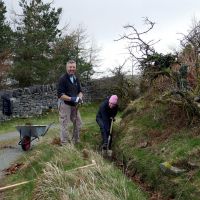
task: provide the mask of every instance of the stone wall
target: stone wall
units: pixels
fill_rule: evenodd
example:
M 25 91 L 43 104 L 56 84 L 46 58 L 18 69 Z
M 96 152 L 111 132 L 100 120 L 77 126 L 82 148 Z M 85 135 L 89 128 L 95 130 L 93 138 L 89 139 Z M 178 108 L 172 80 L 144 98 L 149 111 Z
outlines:
M 23 118 L 31 117 L 37 115 L 41 115 L 41 114 L 49 109 L 54 108 L 52 109 L 57 109 L 57 97 L 56 84 L 50 84 L 48 85 L 41 85 L 33 86 L 26 88 L 20 88 L 9 90 L 4 90 L 0 91 L 0 122 L 16 117 Z M 3 110 L 3 99 L 2 99 L 4 95 L 8 96 L 11 101 L 12 112 L 12 116 L 7 116 L 2 112 Z M 84 102 L 91 102 L 90 89 L 90 85 L 87 89 L 87 85 L 83 87 L 84 97 Z
M 56 88 L 57 88 L 56 84 L 51 84 L 47 85 L 38 85 L 25 88 L 19 88 L 8 90 L 0 90 L 0 122 L 16 117 L 23 118 L 31 117 L 36 115 L 40 115 L 46 111 L 51 108 L 57 109 L 57 93 Z M 112 79 L 107 78 L 101 79 L 93 80 L 82 85 L 82 89 L 84 94 L 84 103 L 96 102 L 100 102 L 108 96 L 112 94 L 112 90 L 113 84 Z M 12 116 L 7 116 L 2 113 L 3 108 L 2 104 L 4 100 L 1 98 L 5 95 L 10 97 L 8 98 L 11 99 L 12 109 Z

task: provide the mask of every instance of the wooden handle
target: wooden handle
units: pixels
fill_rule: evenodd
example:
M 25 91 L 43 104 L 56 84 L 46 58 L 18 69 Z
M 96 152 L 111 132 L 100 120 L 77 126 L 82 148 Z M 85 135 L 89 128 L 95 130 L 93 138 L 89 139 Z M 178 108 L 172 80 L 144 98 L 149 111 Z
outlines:
M 2 192 L 6 190 L 14 188 L 18 186 L 26 184 L 34 180 L 29 180 L 31 181 L 26 181 L 18 183 L 11 185 L 3 187 L 0 188 L 0 192 Z
M 112 117 L 111 121 L 110 130 L 110 136 L 112 133 L 113 121 L 114 121 Z

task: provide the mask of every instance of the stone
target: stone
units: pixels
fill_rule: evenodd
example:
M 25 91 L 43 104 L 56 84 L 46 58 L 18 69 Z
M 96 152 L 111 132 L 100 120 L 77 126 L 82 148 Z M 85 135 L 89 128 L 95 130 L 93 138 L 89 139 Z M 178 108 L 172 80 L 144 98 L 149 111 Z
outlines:
M 140 148 L 146 148 L 148 146 L 148 142 L 146 141 L 142 142 L 140 142 L 137 147 Z
M 185 169 L 181 169 L 177 167 L 172 166 L 169 162 L 162 162 L 164 163 L 160 163 L 160 165 L 159 165 L 162 172 L 165 174 L 178 175 L 183 173 L 187 171 Z
M 28 88 L 24 88 L 24 94 L 25 94 L 28 95 L 26 94 L 30 95 L 31 94 L 31 90 Z
M 53 109 L 57 109 L 57 84 L 53 83 L 54 84 L 44 85 L 36 85 L 29 87 L 23 88 L 19 88 L 7 91 L 7 90 L 0 91 L 0 96 L 4 95 L 3 94 L 8 92 L 10 94 L 10 98 L 12 98 L 12 101 L 13 113 L 9 119 L 5 115 L 1 114 L 0 115 L 0 122 L 7 120 L 14 117 L 27 117 L 36 115 L 41 115 L 43 112 L 43 110 L 51 108 Z M 91 100 L 98 99 L 102 95 L 98 93 L 98 97 L 96 99 L 96 93 L 90 89 L 86 88 L 87 86 L 82 88 L 84 92 L 84 102 L 90 102 Z M 0 101 L 0 110 L 2 110 L 2 101 Z M 93 94 L 93 97 L 90 96 Z M 96 90 L 95 86 L 94 89 Z

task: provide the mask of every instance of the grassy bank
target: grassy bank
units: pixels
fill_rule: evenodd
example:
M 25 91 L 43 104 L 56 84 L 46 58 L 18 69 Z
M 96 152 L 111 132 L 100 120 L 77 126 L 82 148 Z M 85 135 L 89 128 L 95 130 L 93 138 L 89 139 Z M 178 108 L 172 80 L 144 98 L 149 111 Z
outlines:
M 85 199 L 89 200 L 98 199 L 129 200 L 136 199 L 140 200 L 147 199 L 148 195 L 144 193 L 130 180 L 125 177 L 113 164 L 106 161 L 98 154 L 91 150 L 96 148 L 100 141 L 100 134 L 95 119 L 97 109 L 97 105 L 87 105 L 80 108 L 84 125 L 81 134 L 81 144 L 76 146 L 70 145 L 63 147 L 57 145 L 51 142 L 60 135 L 59 134 L 58 124 L 56 123 L 53 130 L 52 128 L 45 137 L 40 140 L 40 142 L 29 151 L 24 153 L 23 157 L 18 160 L 18 163 L 22 163 L 21 167 L 17 170 L 15 174 L 9 175 L 4 181 L 3 185 L 8 185 L 29 180 L 35 180 L 23 186 L 20 186 L 13 190 L 8 191 L 4 193 L 5 199 L 15 200 L 25 199 L 23 200 L 36 199 L 40 200 L 53 199 L 72 199 L 76 200 Z M 79 167 L 90 164 L 94 159 L 97 165 L 80 170 L 73 170 Z M 53 120 L 50 114 L 46 119 L 42 118 L 46 124 Z M 56 120 L 57 114 L 53 114 Z M 41 122 L 37 118 L 35 122 Z
M 164 199 L 185 199 L 183 200 L 192 199 L 199 199 L 200 189 L 200 175 L 199 171 L 200 167 L 200 160 L 199 156 L 200 150 L 200 143 L 199 128 L 198 124 L 192 125 L 189 127 L 185 124 L 183 120 L 180 120 L 181 116 L 177 114 L 177 107 L 175 112 L 172 111 L 176 109 L 171 106 L 155 103 L 142 98 L 129 105 L 129 106 L 124 113 L 118 130 L 116 130 L 117 134 L 115 140 L 115 151 L 120 158 L 126 163 L 127 172 L 134 172 L 134 175 L 139 176 L 140 180 L 148 184 L 152 191 L 161 192 Z M 181 169 L 185 169 L 186 172 L 178 175 L 164 174 L 160 169 L 159 164 L 166 161 L 175 166 Z

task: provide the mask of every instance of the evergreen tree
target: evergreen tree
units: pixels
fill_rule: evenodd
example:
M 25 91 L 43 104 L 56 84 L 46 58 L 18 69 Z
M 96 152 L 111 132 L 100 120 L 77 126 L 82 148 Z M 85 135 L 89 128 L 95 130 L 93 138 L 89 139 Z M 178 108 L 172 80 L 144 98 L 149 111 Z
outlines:
M 21 0 L 19 4 L 22 9 L 22 13 L 21 17 L 17 22 L 15 50 L 14 64 L 13 68 L 12 75 L 15 79 L 19 81 L 19 86 L 28 86 L 37 83 L 41 84 L 49 82 L 50 73 L 53 67 L 52 57 L 53 45 L 57 37 L 60 33 L 60 31 L 57 27 L 59 23 L 59 17 L 62 12 L 62 8 L 56 9 L 51 7 L 51 3 L 43 3 L 42 0 Z
M 8 61 L 10 58 L 11 57 L 12 33 L 11 29 L 9 25 L 6 21 L 5 15 L 7 11 L 3 1 L 1 0 L 0 1 L 0 38 L 0 85 L 1 87 L 3 83 L 2 83 L 5 78 L 6 77 L 10 66 Z

